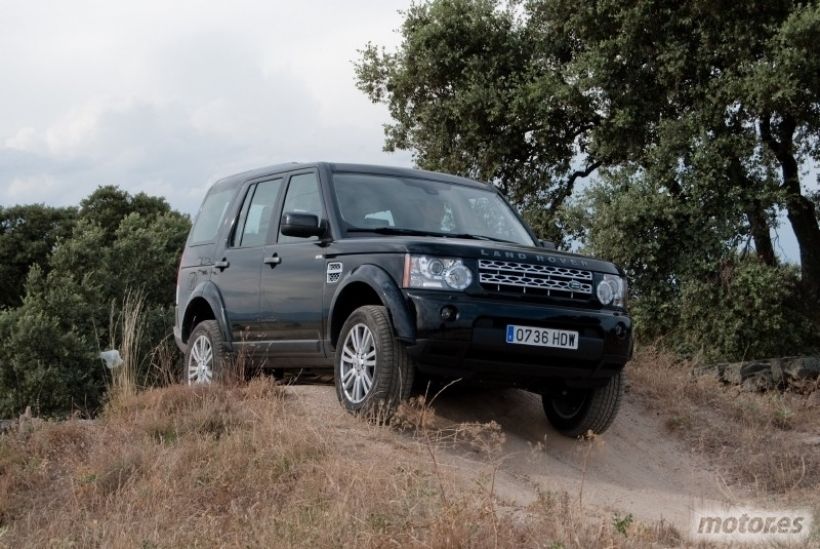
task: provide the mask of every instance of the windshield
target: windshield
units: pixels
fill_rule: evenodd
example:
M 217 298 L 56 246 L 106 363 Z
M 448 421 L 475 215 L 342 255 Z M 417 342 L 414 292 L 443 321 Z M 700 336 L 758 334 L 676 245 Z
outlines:
M 342 219 L 350 232 L 370 232 L 388 234 L 424 234 L 505 241 L 530 246 L 534 245 L 532 238 L 506 202 L 495 191 L 425 179 L 381 175 L 346 173 L 335 173 L 334 178 L 334 188 Z

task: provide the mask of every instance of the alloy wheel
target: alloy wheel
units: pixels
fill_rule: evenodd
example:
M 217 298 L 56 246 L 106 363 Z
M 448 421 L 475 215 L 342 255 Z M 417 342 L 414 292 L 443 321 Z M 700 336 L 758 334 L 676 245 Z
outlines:
M 213 379 L 213 348 L 210 339 L 205 335 L 200 335 L 192 344 L 187 371 L 189 385 L 198 384 L 210 384 Z
M 342 348 L 341 365 L 341 384 L 345 397 L 352 403 L 357 404 L 363 401 L 371 390 L 375 378 L 376 360 L 376 346 L 374 337 L 368 326 L 362 323 L 358 323 L 351 328 L 346 337 Z

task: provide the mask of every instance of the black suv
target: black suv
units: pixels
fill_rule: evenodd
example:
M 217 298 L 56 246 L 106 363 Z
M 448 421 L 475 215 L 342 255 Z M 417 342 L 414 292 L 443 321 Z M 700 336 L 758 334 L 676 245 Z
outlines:
M 605 430 L 615 417 L 623 391 L 622 370 L 632 352 L 631 321 L 625 309 L 626 281 L 621 270 L 611 263 L 555 250 L 537 237 L 493 186 L 454 176 L 417 170 L 344 164 L 318 163 L 280 165 L 235 175 L 214 184 L 203 201 L 183 253 L 178 278 L 175 338 L 185 355 L 185 374 L 189 383 L 208 383 L 223 376 L 232 355 L 241 353 L 260 365 L 275 369 L 334 368 L 336 390 L 341 403 L 352 413 L 389 413 L 410 393 L 415 377 L 460 378 L 520 387 L 541 394 L 547 418 L 558 430 L 570 436 Z

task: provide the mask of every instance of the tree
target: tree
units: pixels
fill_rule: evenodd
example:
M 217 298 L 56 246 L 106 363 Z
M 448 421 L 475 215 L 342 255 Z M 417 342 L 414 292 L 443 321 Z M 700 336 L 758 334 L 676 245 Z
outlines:
M 43 269 L 35 265 L 28 274 L 23 297 L 18 307 L 0 311 L 0 417 L 19 413 L 28 404 L 44 414 L 63 414 L 75 409 L 92 413 L 102 403 L 104 384 L 104 369 L 96 355 L 106 346 L 121 339 L 110 319 L 119 313 L 125 295 L 130 291 L 139 292 L 144 298 L 142 325 L 143 340 L 138 355 L 146 360 L 150 350 L 167 339 L 172 325 L 177 266 L 190 226 L 187 216 L 171 210 L 164 200 L 142 195 L 132 196 L 113 187 L 103 187 L 84 200 L 79 217 L 69 235 L 56 243 Z M 136 366 L 144 378 L 146 361 L 142 360 Z
M 585 88 L 601 91 L 597 106 L 610 112 L 592 132 L 592 140 L 602 146 L 622 138 L 625 128 L 652 148 L 664 146 L 662 130 L 667 120 L 693 120 L 692 143 L 700 148 L 717 143 L 725 160 L 725 178 L 714 178 L 713 185 L 744 190 L 738 198 L 745 203 L 750 229 L 762 258 L 771 264 L 773 255 L 765 212 L 776 200 L 771 188 L 772 165 L 779 167 L 778 190 L 800 247 L 802 277 L 805 289 L 815 298 L 820 296 L 820 230 L 808 199 L 801 192 L 798 165 L 817 156 L 820 127 L 820 43 L 815 39 L 820 28 L 820 9 L 816 3 L 804 4 L 788 1 L 731 2 L 695 0 L 671 3 L 648 0 L 586 2 L 580 9 L 577 3 L 560 0 L 529 3 L 533 17 L 530 23 L 549 32 L 570 33 L 577 45 L 569 65 L 576 75 L 587 75 Z M 646 162 L 645 151 L 634 151 L 637 162 Z
M 104 230 L 107 241 L 111 241 L 122 220 L 130 214 L 135 213 L 147 218 L 170 212 L 170 207 L 165 199 L 161 197 L 153 197 L 141 192 L 132 196 L 127 192 L 115 186 L 99 186 L 91 195 L 81 201 L 79 213 L 80 218 L 95 223 Z
M 412 5 L 402 26 L 403 43 L 397 52 L 388 52 L 368 43 L 356 68 L 358 87 L 376 102 L 387 102 L 394 122 L 386 127 L 386 150 L 412 149 L 416 163 L 423 168 L 452 172 L 494 182 L 518 203 L 544 202 L 554 211 L 570 193 L 576 181 L 590 174 L 601 162 L 587 147 L 586 133 L 598 118 L 592 100 L 567 82 L 534 45 L 530 30 L 519 20 L 513 9 L 493 0 L 451 0 Z
M 657 0 L 600 1 L 534 0 L 511 5 L 493 0 L 435 0 L 410 8 L 401 29 L 403 41 L 395 53 L 367 44 L 357 67 L 358 86 L 374 101 L 387 102 L 394 122 L 386 128 L 386 148 L 411 148 L 421 167 L 444 169 L 493 181 L 529 212 L 547 209 L 546 223 L 574 189 L 574 182 L 600 168 L 637 164 L 675 194 L 687 163 L 699 156 L 705 184 L 741 203 L 745 233 L 753 237 L 758 255 L 766 264 L 776 263 L 769 233 L 775 204 L 784 204 L 800 247 L 803 285 L 811 296 L 820 296 L 820 228 L 800 185 L 798 166 L 817 157 L 820 126 L 820 12 L 816 2 L 692 0 L 670 3 Z
M 17 306 L 22 302 L 23 288 L 27 274 L 32 266 L 37 265 L 42 269 L 47 267 L 48 258 L 55 244 L 61 239 L 70 235 L 77 213 L 75 208 L 56 208 L 38 204 L 24 206 L 0 207 L 0 281 L 0 309 Z

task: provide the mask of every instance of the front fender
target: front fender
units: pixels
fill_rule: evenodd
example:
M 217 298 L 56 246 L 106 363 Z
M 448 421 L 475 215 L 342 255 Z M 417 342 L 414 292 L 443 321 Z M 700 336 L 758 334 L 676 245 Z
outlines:
M 416 340 L 416 326 L 402 293 L 392 277 L 383 268 L 370 264 L 365 264 L 354 269 L 344 278 L 336 292 L 330 306 L 329 318 L 333 318 L 333 313 L 340 297 L 344 295 L 346 287 L 354 283 L 364 283 L 374 290 L 390 314 L 396 335 L 399 339 L 410 344 L 414 344 Z M 327 332 L 328 342 L 332 337 L 330 323 L 328 323 Z

